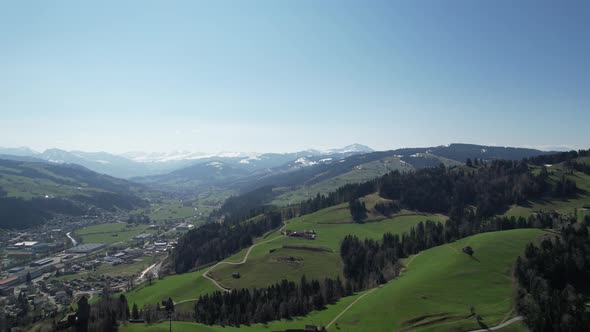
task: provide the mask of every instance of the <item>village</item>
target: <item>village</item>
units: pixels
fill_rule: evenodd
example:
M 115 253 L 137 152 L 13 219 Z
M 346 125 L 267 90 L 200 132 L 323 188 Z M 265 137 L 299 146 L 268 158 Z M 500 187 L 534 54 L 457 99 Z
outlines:
M 128 290 L 157 276 L 160 264 L 176 244 L 179 235 L 195 226 L 187 222 L 168 223 L 147 225 L 145 230 L 126 241 L 118 242 L 116 246 L 103 243 L 81 243 L 72 236 L 75 230 L 94 225 L 106 224 L 126 220 L 128 216 L 107 214 L 98 216 L 84 216 L 79 218 L 65 217 L 56 218 L 46 225 L 25 231 L 11 231 L 0 234 L 0 254 L 0 330 L 22 319 L 36 320 L 49 318 L 62 319 L 82 295 L 90 300 L 102 293 L 112 294 Z

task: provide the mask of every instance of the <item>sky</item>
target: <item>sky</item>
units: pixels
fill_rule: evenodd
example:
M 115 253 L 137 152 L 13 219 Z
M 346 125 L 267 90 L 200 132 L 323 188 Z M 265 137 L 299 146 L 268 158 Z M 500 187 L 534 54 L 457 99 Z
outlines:
M 590 148 L 590 1 L 479 1 L 461 0 L 439 1 L 371 1 L 271 0 L 255 1 L 0 1 L 0 146 L 113 152 L 190 150 L 201 151 L 287 152 L 314 148 L 322 149 L 360 143 L 382 150 L 404 147 L 435 146 L 454 142 L 545 148 Z

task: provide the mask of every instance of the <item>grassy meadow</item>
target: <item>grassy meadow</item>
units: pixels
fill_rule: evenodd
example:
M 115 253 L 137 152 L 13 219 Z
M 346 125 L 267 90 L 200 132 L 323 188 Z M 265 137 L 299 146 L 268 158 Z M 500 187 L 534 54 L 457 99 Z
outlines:
M 83 243 L 102 243 L 111 245 L 119 242 L 123 243 L 129 241 L 135 236 L 145 231 L 148 225 L 139 225 L 128 227 L 128 223 L 111 223 L 99 224 L 85 227 L 75 231 L 74 238 L 82 240 Z
M 471 305 L 475 308 L 475 312 L 481 316 L 484 324 L 491 327 L 514 315 L 514 294 L 512 274 L 512 268 L 517 256 L 523 253 L 525 246 L 529 243 L 537 240 L 547 233 L 536 229 L 519 229 L 515 230 L 479 234 L 445 245 L 426 250 L 415 257 L 411 264 L 401 277 L 389 283 L 361 301 L 341 317 L 335 330 L 351 331 L 361 329 L 365 331 L 401 330 L 424 331 L 458 331 L 481 328 L 474 317 L 469 317 Z M 471 246 L 476 253 L 471 258 L 460 250 L 467 245 Z

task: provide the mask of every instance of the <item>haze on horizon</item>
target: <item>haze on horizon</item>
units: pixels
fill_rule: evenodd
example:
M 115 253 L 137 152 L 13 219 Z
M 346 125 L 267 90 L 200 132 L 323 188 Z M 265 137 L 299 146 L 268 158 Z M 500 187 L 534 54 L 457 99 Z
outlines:
M 590 93 L 590 4 L 586 1 L 491 1 L 486 3 L 462 0 L 451 3 L 396 1 L 322 1 L 182 2 L 106 1 L 94 4 L 71 1 L 49 2 L 3 2 L 0 7 L 0 146 L 111 152 L 188 150 L 197 151 L 288 152 L 309 149 L 329 149 L 360 142 L 377 150 L 421 146 L 432 146 L 456 142 L 549 149 L 586 148 L 590 138 Z

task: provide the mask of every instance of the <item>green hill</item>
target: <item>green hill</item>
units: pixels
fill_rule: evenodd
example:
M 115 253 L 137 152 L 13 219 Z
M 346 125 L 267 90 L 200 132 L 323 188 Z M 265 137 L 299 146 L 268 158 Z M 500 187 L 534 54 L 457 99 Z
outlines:
M 563 165 L 554 165 L 548 168 L 550 175 L 549 182 L 554 183 L 562 176 L 575 181 L 579 192 L 574 196 L 563 199 L 552 199 L 550 198 L 538 200 L 532 200 L 520 205 L 514 205 L 504 214 L 508 216 L 522 216 L 526 217 L 532 213 L 539 211 L 543 211 L 556 210 L 563 214 L 576 215 L 581 220 L 586 212 L 582 210 L 584 206 L 590 204 L 590 176 L 581 172 L 566 170 Z
M 342 330 L 356 330 L 361 326 L 364 331 L 380 331 L 387 327 L 395 327 L 400 330 L 441 331 L 451 331 L 476 329 L 481 328 L 474 317 L 469 317 L 471 305 L 475 308 L 475 312 L 481 316 L 484 324 L 491 327 L 513 316 L 514 298 L 512 283 L 512 268 L 517 256 L 523 253 L 526 245 L 547 233 L 534 229 L 521 229 L 508 231 L 478 234 L 456 242 L 427 250 L 417 255 L 402 277 L 390 282 L 343 315 L 337 323 Z M 474 249 L 475 253 L 472 258 L 461 251 L 467 244 Z
M 327 325 L 339 315 L 344 314 L 329 327 L 328 331 L 382 331 L 387 330 L 404 331 L 458 331 L 481 328 L 474 317 L 470 315 L 470 307 L 473 306 L 476 314 L 482 317 L 481 323 L 491 327 L 515 315 L 513 311 L 514 303 L 512 276 L 512 267 L 517 256 L 522 254 L 527 243 L 540 239 L 546 232 L 534 229 L 520 229 L 507 231 L 478 234 L 453 243 L 429 249 L 405 261 L 409 266 L 401 276 L 382 287 L 344 298 L 324 310 L 312 313 L 305 317 L 237 328 L 216 326 L 205 326 L 200 324 L 184 322 L 174 322 L 173 326 L 176 331 L 270 331 L 291 328 L 301 328 L 306 324 Z M 166 331 L 168 327 L 167 322 L 147 327 L 140 325 L 127 325 L 122 331 Z M 475 253 L 472 258 L 460 251 L 467 244 L 474 249 Z M 517 331 L 523 329 L 518 323 L 501 330 L 505 331 Z M 344 311 L 346 307 L 365 293 L 369 293 L 353 305 L 348 311 Z M 130 303 L 136 300 L 130 293 Z M 157 296 L 152 296 L 157 301 Z
M 0 159 L 0 228 L 20 228 L 37 224 L 49 218 L 55 213 L 75 215 L 87 214 L 94 208 L 107 210 L 122 209 L 130 209 L 146 206 L 147 202 L 141 199 L 138 194 L 142 190 L 140 186 L 127 181 L 96 173 L 78 165 L 6 160 Z

